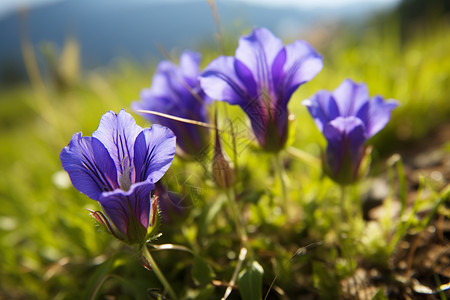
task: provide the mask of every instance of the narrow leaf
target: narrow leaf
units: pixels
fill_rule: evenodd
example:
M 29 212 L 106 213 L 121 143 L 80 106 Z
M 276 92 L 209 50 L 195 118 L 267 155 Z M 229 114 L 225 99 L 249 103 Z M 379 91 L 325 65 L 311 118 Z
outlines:
M 261 265 L 256 261 L 252 261 L 254 262 L 249 263 L 247 267 L 239 274 L 238 284 L 240 291 L 241 296 L 243 300 L 262 300 L 262 280 L 264 271 Z
M 205 260 L 201 257 L 197 255 L 196 254 L 194 261 L 193 267 L 192 270 L 192 274 L 194 282 L 198 285 L 205 285 L 208 283 L 210 283 L 213 278 L 214 274 L 211 268 Z

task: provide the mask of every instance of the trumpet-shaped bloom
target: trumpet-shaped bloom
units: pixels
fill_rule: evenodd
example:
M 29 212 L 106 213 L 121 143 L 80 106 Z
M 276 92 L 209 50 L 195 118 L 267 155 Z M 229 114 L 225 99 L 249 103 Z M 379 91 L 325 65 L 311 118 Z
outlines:
M 210 100 L 200 88 L 198 77 L 200 71 L 199 66 L 201 57 L 199 53 L 187 50 L 182 53 L 180 59 L 179 66 L 169 61 L 163 61 L 159 63 L 150 88 L 142 90 L 140 96 L 141 102 L 132 102 L 132 107 L 135 111 L 142 110 L 149 110 L 187 119 L 204 122 L 208 122 L 206 107 Z M 186 154 L 192 156 L 196 156 L 208 145 L 209 137 L 209 133 L 208 129 L 197 125 L 190 124 L 164 117 L 145 113 L 138 112 L 151 122 L 160 124 L 166 126 L 172 130 L 177 137 L 177 142 L 180 149 Z
M 345 79 L 340 86 L 331 93 L 324 90 L 318 92 L 310 99 L 302 101 L 313 118 L 318 129 L 322 132 L 328 143 L 326 151 L 326 155 L 325 166 L 331 178 L 342 184 L 350 183 L 356 180 L 359 167 L 365 151 L 365 142 L 383 128 L 388 122 L 390 118 L 391 112 L 398 104 L 395 100 L 384 101 L 382 97 L 376 96 L 370 99 L 368 90 L 366 84 L 357 84 L 349 79 Z
M 217 100 L 224 101 L 234 105 L 239 105 L 246 113 L 250 119 L 253 131 L 261 147 L 266 150 L 276 152 L 284 147 L 288 134 L 288 114 L 287 105 L 294 91 L 302 84 L 312 79 L 321 70 L 323 65 L 321 57 L 306 41 L 298 40 L 286 46 L 266 28 L 256 28 L 251 34 L 241 37 L 234 57 L 221 56 L 210 63 L 205 69 L 200 79 L 201 86 L 207 95 Z
M 68 146 L 63 149 L 60 155 L 63 168 L 67 171 L 74 186 L 78 191 L 99 202 L 106 217 L 101 213 L 95 211 L 94 216 L 117 237 L 129 243 L 141 243 L 146 236 L 151 210 L 151 191 L 155 188 L 154 184 L 162 177 L 171 164 L 176 149 L 176 139 L 174 135 L 168 128 L 158 125 L 154 125 L 150 128 L 143 129 L 136 124 L 132 116 L 122 109 L 117 115 L 111 111 L 103 115 L 98 128 L 91 136 L 83 137 L 81 132 L 74 134 Z

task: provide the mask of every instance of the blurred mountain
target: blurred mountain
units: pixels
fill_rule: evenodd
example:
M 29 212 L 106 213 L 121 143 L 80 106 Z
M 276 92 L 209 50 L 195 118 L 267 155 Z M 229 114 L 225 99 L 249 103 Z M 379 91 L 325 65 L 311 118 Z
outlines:
M 20 35 L 26 32 L 38 52 L 40 45 L 48 40 L 61 49 L 66 37 L 71 36 L 78 40 L 81 46 L 81 60 L 83 68 L 91 68 L 107 64 L 117 56 L 129 57 L 138 62 L 163 58 L 157 47 L 158 43 L 168 50 L 176 49 L 179 53 L 185 48 L 199 50 L 199 45 L 213 44 L 216 30 L 210 7 L 206 0 L 181 1 L 169 3 L 137 0 L 124 1 L 120 0 L 66 0 L 29 9 L 25 11 L 12 13 L 0 19 L 0 40 L 3 44 L 0 48 L 0 72 L 7 71 L 17 77 L 13 66 L 22 64 L 20 45 Z M 222 26 L 228 33 L 237 35 L 255 26 L 265 26 L 281 37 L 293 36 L 323 20 L 346 21 L 358 21 L 368 16 L 374 11 L 383 9 L 383 5 L 365 3 L 331 9 L 311 9 L 307 10 L 267 7 L 244 4 L 237 1 L 217 1 Z

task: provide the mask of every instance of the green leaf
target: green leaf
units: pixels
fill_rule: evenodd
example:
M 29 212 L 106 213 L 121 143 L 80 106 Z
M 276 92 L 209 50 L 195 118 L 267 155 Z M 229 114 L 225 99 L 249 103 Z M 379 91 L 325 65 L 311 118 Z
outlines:
M 89 279 L 89 280 L 83 294 L 83 299 L 97 299 L 98 293 L 101 287 L 110 274 L 114 267 L 115 257 L 113 256 L 101 264 L 101 266 L 98 266 L 95 271 Z
M 182 299 L 189 300 L 205 300 L 214 299 L 214 297 L 215 287 L 211 284 L 207 284 L 207 285 L 197 289 L 188 289 L 184 298 Z
M 201 257 L 197 255 L 196 254 L 194 261 L 193 267 L 192 270 L 192 274 L 194 282 L 198 285 L 206 285 L 206 284 L 211 282 L 212 278 L 214 277 L 214 273 L 211 268 L 205 260 Z
M 376 293 L 371 299 L 372 300 L 387 300 L 386 296 L 384 295 L 384 291 L 383 289 L 379 289 Z
M 256 261 L 252 261 L 254 262 L 249 263 L 246 269 L 242 270 L 239 275 L 238 284 L 240 291 L 241 296 L 243 300 L 258 300 L 262 299 L 262 280 L 264 271 L 261 265 Z
M 223 205 L 226 201 L 227 200 L 225 196 L 223 195 L 219 195 L 216 200 L 210 204 L 206 205 L 205 206 L 202 211 L 198 228 L 198 237 L 199 241 L 203 241 L 202 240 L 206 235 L 208 229 L 209 229 L 210 225 L 215 219 L 217 215 L 221 210 Z

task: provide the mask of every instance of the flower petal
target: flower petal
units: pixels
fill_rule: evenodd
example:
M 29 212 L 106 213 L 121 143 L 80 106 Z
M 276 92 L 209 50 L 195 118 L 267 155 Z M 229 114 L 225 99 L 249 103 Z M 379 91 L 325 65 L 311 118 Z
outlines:
M 341 168 L 345 168 L 344 164 L 350 159 L 353 171 L 356 172 L 364 151 L 364 144 L 367 139 L 364 123 L 359 118 L 353 117 L 338 117 L 327 124 L 324 129 L 323 133 L 328 142 L 327 151 L 327 161 L 330 168 L 335 174 L 338 173 Z
M 204 122 L 208 123 L 207 113 L 205 105 L 211 101 L 201 89 L 198 77 L 199 73 L 200 54 L 187 50 L 181 55 L 180 62 L 180 68 L 171 62 L 165 61 L 160 63 L 154 76 L 151 88 L 142 90 L 140 95 L 141 101 L 132 103 L 133 110 L 150 110 L 178 117 Z M 169 127 L 178 138 L 177 142 L 183 152 L 193 156 L 197 155 L 206 147 L 209 136 L 209 132 L 206 128 L 150 114 L 140 113 L 151 122 Z
M 199 68 L 201 59 L 201 57 L 200 53 L 194 52 L 189 50 L 185 50 L 180 56 L 179 69 L 181 73 L 185 79 L 190 79 L 191 82 L 187 83 L 191 86 L 194 86 L 197 81 L 200 72 Z
M 204 70 L 200 78 L 200 83 L 201 87 L 208 96 L 219 101 L 225 101 L 231 104 L 245 104 L 247 99 L 252 99 L 254 96 L 249 94 L 244 84 L 240 79 L 235 70 L 235 59 L 231 57 L 220 56 L 209 64 Z
M 283 48 L 283 44 L 281 40 L 273 35 L 267 28 L 255 28 L 251 34 L 240 38 L 238 47 L 235 55 L 236 59 L 242 62 L 250 71 L 259 87 L 259 92 L 266 92 L 273 96 L 274 88 L 272 78 L 272 66 L 278 54 Z
M 282 76 L 279 67 L 274 63 L 272 71 L 274 78 L 275 86 L 279 86 L 279 89 L 277 93 L 278 99 L 282 103 L 287 103 L 289 100 L 293 92 L 302 84 L 311 80 L 319 73 L 323 66 L 322 58 L 306 41 L 298 40 L 293 43 L 286 46 L 285 49 L 285 63 L 284 61 Z M 278 59 L 280 64 L 283 59 L 278 58 Z M 283 55 L 281 51 L 280 55 Z
M 244 87 L 247 95 L 247 99 L 256 99 L 258 98 L 258 93 L 259 93 L 257 84 L 256 84 L 254 76 L 251 71 L 244 63 L 237 59 L 235 59 L 234 62 L 234 68 L 236 73 Z M 247 101 L 246 105 L 248 102 L 248 100 Z
M 375 96 L 365 105 L 358 111 L 357 116 L 366 124 L 368 139 L 374 135 L 382 129 L 389 121 L 391 115 L 391 111 L 398 106 L 398 102 L 392 99 L 386 101 L 380 96 Z
M 173 88 L 173 84 L 171 82 L 172 73 L 157 73 L 154 77 L 152 87 L 149 89 L 143 89 L 140 94 L 141 102 L 132 102 L 132 108 L 135 110 L 150 110 L 185 118 L 197 119 L 201 117 L 196 114 L 195 106 L 201 106 L 198 102 L 184 86 L 179 86 L 177 90 Z M 148 114 L 143 115 L 152 122 L 158 122 L 155 120 L 168 119 Z
M 140 236 L 144 237 L 148 227 L 151 202 L 151 192 L 154 188 L 154 184 L 148 181 L 135 184 L 126 192 L 120 189 L 110 192 L 103 193 L 99 199 L 102 209 L 119 231 L 121 233 L 131 239 L 131 243 L 137 242 Z
M 75 188 L 89 197 L 94 200 L 98 200 L 102 192 L 111 191 L 118 188 L 117 179 L 117 172 L 114 163 L 105 147 L 98 139 L 90 137 L 82 137 L 82 133 L 75 133 L 69 144 L 61 152 L 60 157 L 64 170 L 68 173 Z
M 182 77 L 177 74 L 176 65 L 169 61 L 163 61 L 158 64 L 157 69 L 152 79 L 152 85 L 150 89 L 144 89 L 141 93 L 141 99 L 145 99 L 145 94 L 142 93 L 147 93 L 147 95 L 153 97 L 153 98 L 158 97 L 170 99 L 178 99 L 178 94 L 184 90 L 183 81 Z M 168 105 L 180 100 L 173 100 L 171 101 L 167 101 Z
M 159 124 L 168 127 L 174 133 L 177 138 L 177 144 L 184 152 L 194 156 L 200 153 L 207 145 L 209 138 L 209 129 L 196 125 L 174 120 L 164 117 L 143 113 L 139 113 L 154 124 Z M 164 101 L 170 101 L 170 99 L 164 98 L 144 98 L 141 93 L 142 102 L 133 102 L 131 106 L 133 110 L 150 110 L 160 112 L 174 116 L 196 120 L 207 123 L 208 122 L 205 107 L 200 107 L 195 113 L 195 107 L 191 106 L 192 111 L 186 111 L 190 108 L 187 106 L 185 111 L 183 107 L 172 105 L 165 105 Z
M 91 135 L 99 140 L 104 144 L 115 164 L 118 172 L 118 176 L 125 176 L 124 180 L 129 181 L 134 177 L 134 167 L 132 163 L 134 151 L 133 149 L 135 140 L 138 135 L 143 129 L 139 126 L 138 126 L 132 116 L 124 110 L 122 109 L 117 116 L 112 110 L 102 116 L 98 129 Z
M 323 90 L 318 92 L 309 99 L 303 101 L 302 104 L 306 106 L 310 114 L 313 118 L 316 125 L 321 132 L 323 132 L 325 125 L 339 116 L 339 110 L 337 105 L 331 93 L 325 90 Z
M 144 129 L 137 138 L 134 147 L 134 162 L 136 173 L 135 182 L 148 181 L 155 183 L 161 178 L 170 166 L 174 157 L 176 146 L 176 138 L 172 131 L 166 127 L 155 124 L 148 128 Z
M 186 82 L 182 75 L 182 70 L 172 63 L 167 61 L 164 61 L 159 64 L 153 79 L 152 85 L 150 89 L 143 89 L 140 94 L 141 102 L 136 102 L 132 103 L 133 109 L 138 109 L 151 110 L 185 118 L 202 121 L 206 121 L 206 112 L 204 108 L 204 103 L 202 103 L 202 94 L 198 94 L 200 99 L 194 96 L 188 88 L 195 92 L 195 89 L 199 90 L 198 86 L 198 82 Z M 146 114 L 145 116 L 153 122 L 161 118 Z M 184 59 L 186 65 L 188 59 Z
M 333 91 L 333 95 L 339 108 L 340 114 L 342 117 L 355 116 L 356 114 L 366 102 L 368 102 L 370 98 L 367 86 L 363 83 L 357 84 L 350 79 L 345 79 L 340 85 L 340 86 Z

